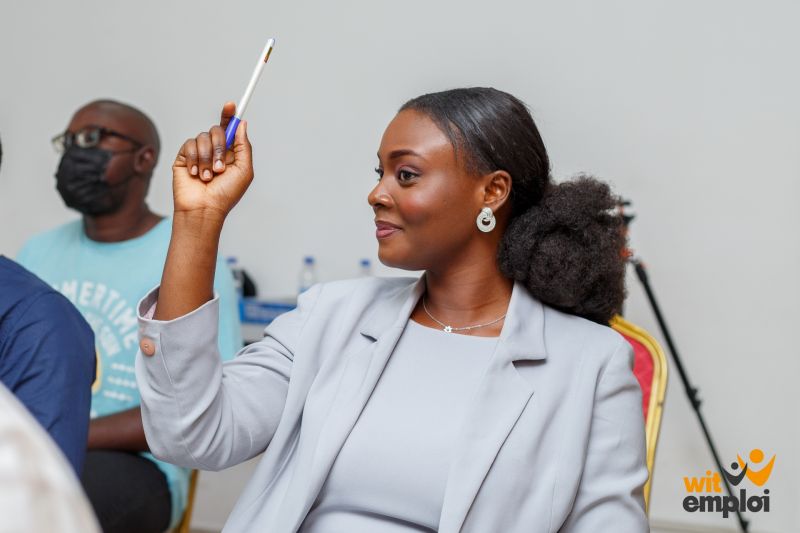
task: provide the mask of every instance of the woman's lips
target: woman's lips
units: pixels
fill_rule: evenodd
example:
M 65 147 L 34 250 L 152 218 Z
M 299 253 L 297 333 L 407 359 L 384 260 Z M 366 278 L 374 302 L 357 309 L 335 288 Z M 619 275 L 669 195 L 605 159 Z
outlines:
M 383 222 L 376 222 L 376 238 L 380 239 L 384 239 L 389 237 L 400 230 L 399 227 L 389 223 Z

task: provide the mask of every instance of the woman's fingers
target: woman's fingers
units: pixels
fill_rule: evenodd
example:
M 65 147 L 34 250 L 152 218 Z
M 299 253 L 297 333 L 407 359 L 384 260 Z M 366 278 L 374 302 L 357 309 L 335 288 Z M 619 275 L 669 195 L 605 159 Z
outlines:
M 212 126 L 208 132 L 201 132 L 195 138 L 191 138 L 185 141 L 180 150 L 176 165 L 184 164 L 189 174 L 200 179 L 205 182 L 211 181 L 215 175 L 224 173 L 230 165 L 234 166 L 252 179 L 252 149 L 247 136 L 247 125 L 244 121 L 239 124 L 234 137 L 234 143 L 229 151 L 226 147 L 225 127 L 235 113 L 235 103 L 228 102 L 223 106 L 219 126 Z
M 198 176 L 198 157 L 196 139 L 194 138 L 189 138 L 184 143 L 179 153 L 179 156 L 183 156 L 186 168 L 189 170 L 189 174 L 193 176 Z
M 228 101 L 223 105 L 221 113 L 220 124 L 219 124 L 221 128 L 225 129 L 233 116 L 235 115 L 236 107 L 233 101 Z
M 224 128 L 217 126 L 213 126 L 209 132 L 211 139 L 213 154 L 213 171 L 216 173 L 220 173 L 224 171 L 225 167 L 226 141 Z
M 196 138 L 198 157 L 199 177 L 204 181 L 210 181 L 213 177 L 212 164 L 213 166 L 213 150 L 211 138 L 208 132 L 201 132 Z

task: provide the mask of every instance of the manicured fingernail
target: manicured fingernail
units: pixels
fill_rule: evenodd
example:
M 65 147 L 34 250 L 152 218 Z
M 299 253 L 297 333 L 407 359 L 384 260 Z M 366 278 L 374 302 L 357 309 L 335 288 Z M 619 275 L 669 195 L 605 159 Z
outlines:
M 209 180 L 212 178 L 212 174 L 210 170 L 206 169 L 203 172 L 203 177 L 205 180 Z
M 198 171 L 198 167 L 195 165 L 194 164 L 191 168 L 190 173 L 192 175 L 197 175 Z
M 222 171 L 224 167 L 224 166 L 221 160 L 217 160 L 214 164 L 214 170 L 217 171 Z

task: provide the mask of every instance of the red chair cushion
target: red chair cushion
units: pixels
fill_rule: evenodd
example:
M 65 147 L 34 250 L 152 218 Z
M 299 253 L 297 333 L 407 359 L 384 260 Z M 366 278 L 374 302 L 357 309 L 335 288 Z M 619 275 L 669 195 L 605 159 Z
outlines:
M 645 345 L 635 339 L 623 334 L 627 341 L 632 345 L 634 352 L 634 364 L 633 371 L 640 385 L 642 392 L 643 411 L 645 422 L 647 419 L 649 402 L 652 388 L 653 374 L 654 366 L 652 357 Z

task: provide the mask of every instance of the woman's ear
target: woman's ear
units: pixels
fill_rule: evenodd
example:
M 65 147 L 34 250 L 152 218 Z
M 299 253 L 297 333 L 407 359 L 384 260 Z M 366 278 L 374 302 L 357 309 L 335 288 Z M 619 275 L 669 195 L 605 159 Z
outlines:
M 496 212 L 507 203 L 511 193 L 512 183 L 512 179 L 509 173 L 503 170 L 497 170 L 485 175 L 483 178 L 485 184 L 484 189 L 484 204 Z

